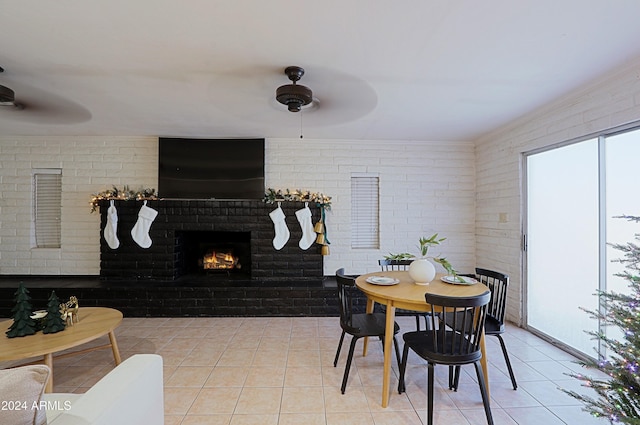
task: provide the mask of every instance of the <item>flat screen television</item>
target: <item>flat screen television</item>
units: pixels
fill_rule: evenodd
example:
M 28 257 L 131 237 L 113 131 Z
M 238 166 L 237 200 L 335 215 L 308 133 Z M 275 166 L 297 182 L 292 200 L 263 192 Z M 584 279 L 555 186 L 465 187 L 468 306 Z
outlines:
M 264 139 L 206 139 L 159 138 L 158 197 L 172 199 L 262 199 L 265 193 L 264 178 Z

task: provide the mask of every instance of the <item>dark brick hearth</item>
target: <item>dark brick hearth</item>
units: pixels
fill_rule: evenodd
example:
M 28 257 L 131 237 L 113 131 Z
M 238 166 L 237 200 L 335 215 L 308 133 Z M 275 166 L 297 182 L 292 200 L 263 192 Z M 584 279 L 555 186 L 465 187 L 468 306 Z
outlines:
M 323 263 L 319 245 L 313 245 L 309 250 L 303 251 L 297 246 L 302 233 L 294 211 L 304 207 L 303 202 L 284 202 L 282 206 L 291 236 L 285 247 L 278 251 L 273 248 L 274 226 L 268 214 L 276 207 L 259 201 L 171 200 L 148 201 L 148 206 L 158 211 L 158 215 L 153 222 L 149 234 L 153 245 L 146 249 L 140 247 L 133 240 L 129 232 L 137 221 L 137 215 L 142 203 L 138 201 L 117 201 L 119 248 L 112 250 L 101 236 L 101 265 L 100 278 L 106 281 L 165 281 L 188 280 L 194 268 L 185 266 L 185 244 L 191 232 L 241 232 L 250 236 L 250 265 L 246 266 L 244 278 L 251 282 L 307 282 L 320 284 L 323 276 Z M 229 280 L 238 282 L 236 276 L 228 277 L 224 274 L 210 274 L 211 283 L 218 286 Z M 100 206 L 102 230 L 105 226 L 108 201 L 102 201 Z M 320 211 L 315 205 L 310 205 L 314 222 L 319 219 Z
M 126 317 L 166 317 L 275 316 L 337 316 L 338 312 L 335 282 L 330 276 L 320 286 L 310 286 L 300 283 L 296 286 L 290 283 L 275 283 L 268 287 L 261 283 L 254 283 L 254 286 L 227 284 L 221 287 L 209 285 L 199 286 L 197 282 L 178 284 L 171 282 L 156 282 L 152 284 L 145 282 L 104 282 L 97 277 L 59 276 L 55 277 L 13 276 L 0 276 L 0 317 L 6 318 L 11 317 L 11 310 L 14 306 L 14 294 L 21 281 L 29 289 L 34 310 L 44 308 L 53 289 L 61 300 L 74 295 L 79 299 L 80 307 L 99 306 L 115 308 L 123 312 Z M 364 310 L 365 301 L 363 297 L 359 304 Z

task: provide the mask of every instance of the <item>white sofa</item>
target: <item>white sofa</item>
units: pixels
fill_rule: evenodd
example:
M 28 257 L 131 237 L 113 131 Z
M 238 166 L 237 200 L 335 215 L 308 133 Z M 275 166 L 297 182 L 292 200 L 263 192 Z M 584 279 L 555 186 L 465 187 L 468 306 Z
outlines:
M 47 405 L 47 423 L 53 425 L 164 425 L 163 365 L 161 356 L 154 354 L 137 354 L 125 360 L 98 382 L 84 394 L 68 394 L 58 393 L 44 394 L 44 399 Z

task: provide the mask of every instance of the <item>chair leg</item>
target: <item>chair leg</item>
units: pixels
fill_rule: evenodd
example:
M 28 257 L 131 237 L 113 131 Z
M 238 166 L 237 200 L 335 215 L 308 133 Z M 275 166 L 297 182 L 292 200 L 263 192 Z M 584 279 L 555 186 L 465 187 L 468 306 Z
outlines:
M 433 419 L 434 397 L 434 364 L 430 362 L 428 364 L 428 399 L 427 404 L 428 425 L 433 425 Z
M 450 365 L 449 368 L 449 373 L 448 377 L 449 385 L 449 390 L 453 390 L 454 389 L 455 375 L 455 371 L 454 366 Z
M 334 367 L 338 366 L 337 365 L 337 364 L 341 350 L 341 349 L 345 335 L 345 331 L 343 330 L 340 338 L 336 354 L 334 361 Z
M 408 357 L 409 346 L 406 343 L 404 346 L 402 359 L 399 370 L 399 376 L 398 391 L 400 394 L 406 391 L 405 382 L 405 374 Z
M 449 373 L 449 388 L 450 390 L 457 391 L 459 383 L 460 374 L 461 368 L 461 366 L 450 366 Z
M 459 383 L 461 368 L 461 366 L 458 366 L 455 371 L 454 386 L 454 391 L 457 391 Z
M 489 425 L 493 425 L 493 420 L 490 405 L 490 403 L 486 389 L 483 372 L 482 373 L 482 368 L 479 362 L 474 362 L 474 365 L 481 393 L 487 421 Z
M 350 345 L 348 356 L 342 383 L 341 388 L 341 393 L 344 394 L 345 392 L 351 365 L 356 344 L 358 338 L 354 337 L 353 336 Z
M 512 384 L 514 390 L 517 390 L 517 385 L 514 373 L 511 365 L 506 346 L 503 339 L 501 335 L 495 335 L 498 337 L 502 350 L 504 357 L 509 373 Z

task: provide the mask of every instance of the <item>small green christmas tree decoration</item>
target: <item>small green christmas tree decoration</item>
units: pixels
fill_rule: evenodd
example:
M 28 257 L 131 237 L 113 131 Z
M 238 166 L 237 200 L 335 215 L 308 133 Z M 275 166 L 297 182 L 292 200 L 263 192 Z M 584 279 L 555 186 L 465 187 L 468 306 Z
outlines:
M 582 365 L 600 370 L 609 376 L 607 380 L 593 378 L 582 374 L 570 374 L 583 382 L 584 386 L 593 388 L 598 395 L 597 399 L 567 390 L 562 391 L 585 403 L 584 410 L 597 417 L 607 418 L 611 423 L 618 423 L 640 425 L 640 274 L 640 246 L 631 242 L 625 244 L 610 244 L 616 249 L 624 253 L 624 258 L 615 261 L 625 265 L 625 271 L 616 275 L 627 279 L 631 291 L 628 295 L 612 292 L 599 292 L 601 311 L 597 312 L 586 310 L 592 318 L 600 319 L 605 326 L 617 326 L 622 332 L 622 339 L 614 339 L 601 332 L 590 331 L 589 334 L 601 341 L 611 355 L 607 358 L 601 358 L 597 361 L 583 362 Z M 622 216 L 629 221 L 640 222 L 640 217 Z M 634 238 L 640 242 L 640 234 L 636 234 Z
M 45 318 L 45 324 L 43 329 L 43 333 L 47 334 L 62 331 L 65 329 L 66 325 L 65 321 L 62 318 L 60 311 L 60 301 L 53 290 L 47 302 L 47 314 Z
M 13 323 L 6 332 L 8 338 L 20 337 L 35 334 L 37 330 L 36 322 L 31 318 L 32 312 L 32 306 L 30 302 L 31 298 L 28 291 L 21 282 L 15 294 L 14 302 L 16 303 L 12 310 L 14 323 Z

